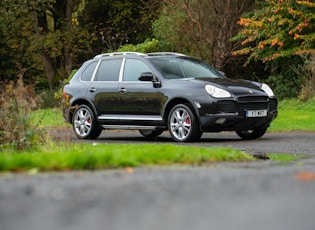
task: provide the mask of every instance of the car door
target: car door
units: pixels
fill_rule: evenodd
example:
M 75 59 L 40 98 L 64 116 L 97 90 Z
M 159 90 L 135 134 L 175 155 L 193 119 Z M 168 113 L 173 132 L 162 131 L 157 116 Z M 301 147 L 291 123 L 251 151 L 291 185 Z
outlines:
M 152 69 L 143 61 L 138 59 L 132 58 L 126 58 L 125 60 L 122 80 L 119 86 L 121 105 L 121 111 L 120 124 L 137 124 L 141 125 L 146 124 L 154 124 L 162 120 L 161 113 L 164 104 L 167 99 L 160 93 L 160 89 L 158 87 L 154 87 L 154 84 L 150 81 L 141 81 L 138 79 L 141 73 L 148 72 L 152 72 Z
M 118 116 L 120 113 L 120 94 L 118 91 L 120 70 L 121 68 L 122 58 L 107 59 L 101 60 L 99 64 L 93 80 L 90 85 L 87 92 L 88 96 L 93 103 L 97 112 L 97 117 L 101 123 L 109 124 L 118 122 Z

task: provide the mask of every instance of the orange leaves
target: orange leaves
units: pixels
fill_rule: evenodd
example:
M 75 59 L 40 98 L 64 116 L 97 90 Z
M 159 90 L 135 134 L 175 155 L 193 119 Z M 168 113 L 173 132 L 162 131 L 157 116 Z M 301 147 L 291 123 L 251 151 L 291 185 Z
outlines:
M 306 1 L 296 1 L 298 4 L 308 6 L 306 7 L 314 8 L 315 7 L 315 3 L 314 2 Z
M 244 26 L 244 27 L 257 28 L 262 28 L 263 26 L 263 22 L 261 21 L 257 21 L 253 19 L 249 18 L 240 18 L 240 21 L 239 19 L 238 24 Z
M 315 181 L 315 172 L 307 171 L 300 171 L 302 172 L 298 172 L 295 176 L 295 178 L 301 181 Z
M 240 25 L 244 27 L 235 38 L 242 39 L 242 46 L 250 46 L 251 49 L 247 49 L 249 52 L 248 62 L 252 60 L 261 60 L 265 62 L 271 61 L 278 58 L 284 58 L 305 53 L 315 53 L 314 39 L 315 35 L 314 31 L 315 27 L 315 1 L 299 0 L 266 0 L 265 6 L 259 9 L 256 9 L 253 15 L 247 18 L 241 18 L 238 23 Z M 235 55 L 244 54 L 244 48 L 233 53 Z

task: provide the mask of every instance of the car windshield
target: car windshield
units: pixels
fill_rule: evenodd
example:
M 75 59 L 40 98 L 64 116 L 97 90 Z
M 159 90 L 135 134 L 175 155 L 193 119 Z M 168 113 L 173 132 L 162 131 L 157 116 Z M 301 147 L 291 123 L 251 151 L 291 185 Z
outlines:
M 206 63 L 200 60 L 188 57 L 162 57 L 164 58 L 158 57 L 160 58 L 153 58 L 151 59 L 153 63 L 159 70 L 165 78 L 169 79 L 190 78 L 225 78 L 222 74 Z

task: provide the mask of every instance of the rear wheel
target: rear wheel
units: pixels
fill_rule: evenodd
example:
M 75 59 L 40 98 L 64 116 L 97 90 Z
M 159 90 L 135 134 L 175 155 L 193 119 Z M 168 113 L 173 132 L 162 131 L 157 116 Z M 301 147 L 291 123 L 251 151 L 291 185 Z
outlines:
M 72 125 L 76 136 L 81 139 L 96 139 L 101 134 L 102 130 L 102 129 L 97 122 L 93 113 L 91 109 L 86 105 L 80 105 L 75 111 L 73 117 Z
M 163 131 L 164 130 L 156 130 L 148 129 L 146 130 L 139 130 L 139 131 L 141 134 L 142 135 L 145 137 L 151 138 L 152 137 L 156 137 L 160 135 Z
M 256 139 L 261 137 L 266 133 L 267 129 L 267 127 L 259 127 L 261 128 L 257 128 L 252 130 L 238 131 L 236 131 L 237 135 L 244 139 L 250 140 L 251 139 Z
M 195 141 L 199 139 L 201 137 L 202 133 L 199 128 L 198 126 L 198 122 L 196 120 L 191 108 L 188 106 L 184 104 L 178 104 L 171 110 L 168 119 L 168 126 L 170 134 L 173 139 L 178 142 L 186 142 Z

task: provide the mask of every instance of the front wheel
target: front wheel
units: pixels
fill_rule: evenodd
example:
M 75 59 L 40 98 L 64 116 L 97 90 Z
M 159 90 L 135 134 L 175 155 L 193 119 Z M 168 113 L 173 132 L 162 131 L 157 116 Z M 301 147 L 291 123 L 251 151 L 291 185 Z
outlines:
M 195 141 L 199 139 L 201 137 L 202 133 L 199 128 L 198 126 L 198 122 L 197 122 L 193 113 L 190 107 L 184 104 L 178 104 L 171 110 L 168 119 L 168 128 L 171 136 L 175 141 L 180 142 L 186 142 Z
M 91 109 L 86 105 L 80 105 L 75 111 L 73 116 L 73 120 L 72 122 L 74 131 L 76 136 L 81 139 L 95 139 L 101 134 L 102 130 L 102 129 L 97 122 L 93 113 Z
M 244 139 L 250 140 L 251 139 L 256 139 L 261 137 L 266 133 L 267 129 L 267 127 L 259 127 L 261 128 L 252 129 L 254 130 L 237 131 L 236 132 L 238 136 Z

